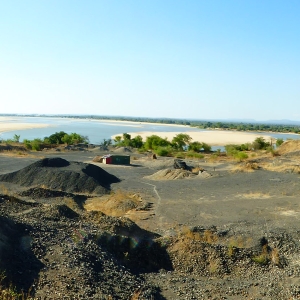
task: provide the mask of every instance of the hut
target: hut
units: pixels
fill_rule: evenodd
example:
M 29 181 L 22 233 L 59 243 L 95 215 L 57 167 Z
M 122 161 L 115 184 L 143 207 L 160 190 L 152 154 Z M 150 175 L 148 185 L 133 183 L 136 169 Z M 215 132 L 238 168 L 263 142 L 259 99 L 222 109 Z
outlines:
M 104 155 L 103 158 L 102 162 L 105 164 L 111 164 L 126 165 L 130 164 L 130 156 L 128 155 L 115 155 L 110 154 L 108 155 Z

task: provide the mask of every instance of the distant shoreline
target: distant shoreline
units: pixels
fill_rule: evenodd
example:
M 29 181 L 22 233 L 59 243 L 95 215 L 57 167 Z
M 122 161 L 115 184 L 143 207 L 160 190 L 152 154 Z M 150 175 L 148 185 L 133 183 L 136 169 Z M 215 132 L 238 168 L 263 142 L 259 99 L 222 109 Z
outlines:
M 223 146 L 229 144 L 238 144 L 251 143 L 257 138 L 262 136 L 256 133 L 232 131 L 222 130 L 214 131 L 216 130 L 208 130 L 206 131 L 201 131 L 197 132 L 193 131 L 184 132 L 184 134 L 188 134 L 192 139 L 192 141 L 204 142 L 212 146 Z M 129 133 L 133 139 L 136 135 L 140 135 L 145 142 L 146 137 L 153 135 L 157 135 L 163 138 L 167 138 L 170 142 L 173 137 L 180 133 L 180 131 L 176 132 L 133 132 Z M 265 139 L 268 140 L 275 139 L 270 136 L 263 135 Z M 114 138 L 117 136 L 123 134 L 118 134 L 111 137 Z
M 146 122 L 140 122 L 120 120 L 102 119 L 93 119 L 71 118 L 73 121 L 78 122 L 82 121 L 89 122 L 89 121 L 103 123 L 113 126 L 117 126 L 119 124 L 125 127 L 141 127 L 141 131 L 137 132 L 130 132 L 130 128 L 122 133 L 112 135 L 111 139 L 126 132 L 133 137 L 141 135 L 145 141 L 146 137 L 154 134 L 166 139 L 171 140 L 177 134 L 182 133 L 179 128 L 183 128 L 187 129 L 191 127 L 191 131 L 185 129 L 184 133 L 190 135 L 194 141 L 204 142 L 212 146 L 223 146 L 227 144 L 234 144 L 251 143 L 258 137 L 263 136 L 266 140 L 275 139 L 270 134 L 276 134 L 295 135 L 295 133 L 283 133 L 262 131 L 258 132 L 230 130 L 216 129 L 208 129 L 196 131 L 192 131 L 192 129 L 198 129 L 189 125 L 171 124 Z M 42 118 L 44 117 L 0 116 L 0 133 L 13 132 L 13 131 L 40 128 L 44 128 L 52 126 L 52 124 L 46 122 L 48 117 L 44 118 L 43 123 L 38 123 L 24 122 L 24 118 Z M 142 129 L 143 125 L 151 125 L 171 127 L 177 127 L 178 131 L 174 132 L 164 131 L 146 131 Z M 50 117 L 53 119 L 67 119 L 63 117 Z
M 52 126 L 50 124 L 36 123 L 24 123 L 26 122 L 18 123 L 11 123 L 6 121 L 11 121 L 16 119 L 16 117 L 0 117 L 0 134 L 17 130 L 22 130 L 38 128 L 43 128 Z

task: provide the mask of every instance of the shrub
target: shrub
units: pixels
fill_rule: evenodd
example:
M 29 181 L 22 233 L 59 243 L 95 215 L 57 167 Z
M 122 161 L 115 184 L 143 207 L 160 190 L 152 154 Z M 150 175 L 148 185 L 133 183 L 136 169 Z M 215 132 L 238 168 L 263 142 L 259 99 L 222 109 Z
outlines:
M 278 147 L 285 141 L 282 139 L 278 138 L 276 141 L 276 146 Z
M 31 145 L 31 149 L 36 151 L 40 151 L 41 150 L 41 146 L 42 142 L 40 139 L 35 139 L 30 143 Z
M 172 154 L 172 148 L 170 147 L 157 147 L 154 151 L 157 155 L 162 156 L 171 156 Z
M 248 155 L 245 153 L 241 151 L 239 151 L 235 153 L 234 156 L 234 157 L 240 161 L 244 160 L 248 158 Z
M 188 149 L 189 151 L 200 152 L 200 151 L 202 147 L 202 143 L 198 142 L 192 142 L 191 144 L 190 142 Z
M 180 133 L 181 134 L 177 134 L 172 140 L 172 144 L 173 144 L 175 148 L 180 149 L 182 150 L 184 146 L 185 146 L 190 143 L 190 142 L 192 139 L 188 134 Z
M 190 152 L 190 151 L 186 153 L 185 152 L 185 156 L 191 158 L 195 158 L 200 159 L 204 158 L 204 155 L 200 153 Z
M 146 150 L 154 150 L 158 148 L 159 147 L 166 147 L 171 145 L 171 144 L 166 138 L 162 138 L 156 135 L 152 135 L 148 137 L 147 136 L 144 146 Z
M 263 137 L 259 137 L 257 138 L 256 138 L 254 142 L 252 144 L 253 149 L 256 150 L 263 150 L 268 149 L 266 148 L 272 145 L 268 142 L 267 143 Z

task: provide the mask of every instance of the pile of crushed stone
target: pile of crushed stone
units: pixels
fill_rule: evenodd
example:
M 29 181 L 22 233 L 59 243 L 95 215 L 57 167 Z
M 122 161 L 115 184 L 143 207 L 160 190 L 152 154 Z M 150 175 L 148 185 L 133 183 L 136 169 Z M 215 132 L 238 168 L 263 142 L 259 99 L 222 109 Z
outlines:
M 29 197 L 32 199 L 48 198 L 59 197 L 73 197 L 74 195 L 75 194 L 67 193 L 62 191 L 58 191 L 46 189 L 45 188 L 33 187 L 18 194 L 21 196 Z
M 164 169 L 152 174 L 154 175 L 146 176 L 145 178 L 153 180 L 171 180 L 188 178 L 192 178 L 198 175 L 196 175 L 189 171 L 180 169 Z
M 110 188 L 110 184 L 121 181 L 117 178 L 96 165 L 79 162 L 70 162 L 61 158 L 45 158 L 34 163 L 18 171 L 6 174 L 0 175 L 0 181 L 13 183 L 29 187 L 38 186 L 42 186 L 52 190 L 58 190 L 73 193 L 85 193 L 106 194 Z
M 34 207 L 4 198 L 0 197 L 0 268 L 5 271 L 9 281 L 15 286 L 17 291 L 30 289 L 32 298 L 47 299 L 156 299 L 161 299 L 159 290 L 150 283 L 146 283 L 140 274 L 141 272 L 156 271 L 161 268 L 171 268 L 165 249 L 153 240 L 154 236 L 126 219 L 107 217 L 103 214 L 96 213 L 84 216 L 78 214 L 65 205 L 39 205 Z M 105 227 L 113 229 L 106 232 Z M 18 213 L 11 212 L 18 209 Z
M 173 168 L 174 163 L 174 159 L 166 158 L 162 158 L 154 159 L 147 157 L 140 159 L 138 161 L 139 164 L 148 168 L 153 169 L 160 170 L 168 168 Z

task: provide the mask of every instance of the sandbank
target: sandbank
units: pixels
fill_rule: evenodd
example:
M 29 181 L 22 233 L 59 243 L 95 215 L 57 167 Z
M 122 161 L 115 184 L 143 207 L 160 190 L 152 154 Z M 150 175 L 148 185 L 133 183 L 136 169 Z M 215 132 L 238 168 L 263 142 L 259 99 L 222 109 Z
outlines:
M 30 123 L 16 123 L 10 122 L 16 120 L 15 118 L 5 117 L 0 117 L 0 134 L 6 132 L 8 132 L 18 130 L 23 130 L 27 129 L 40 128 L 48 127 L 51 125 L 49 124 Z
M 104 119 L 91 119 L 94 121 L 104 123 L 108 123 L 108 124 L 112 125 L 116 125 L 118 124 L 109 124 L 111 123 L 117 123 L 122 124 L 122 126 L 142 127 L 144 126 L 142 125 L 150 125 L 176 127 L 190 127 L 189 125 L 171 124 L 158 123 L 150 122 L 146 122 L 130 121 L 114 120 L 108 119 L 110 120 Z M 78 120 L 80 120 L 79 118 Z M 125 125 L 126 124 L 128 125 Z
M 257 137 L 261 137 L 262 135 L 254 133 L 243 132 L 233 131 L 223 131 L 219 130 L 217 131 L 211 130 L 206 131 L 198 131 L 200 132 L 190 131 L 184 132 L 184 134 L 188 134 L 192 139 L 192 141 L 204 142 L 212 146 L 223 146 L 229 144 L 237 144 L 250 143 L 254 141 Z M 163 138 L 167 138 L 170 142 L 173 137 L 182 132 L 178 131 L 179 132 L 133 132 L 129 133 L 133 139 L 137 135 L 143 136 L 142 137 L 145 142 L 146 137 L 153 135 L 157 135 Z M 272 136 L 263 135 L 264 139 L 268 141 L 272 139 Z M 111 137 L 114 138 L 119 135 L 122 136 L 122 134 L 118 134 Z

